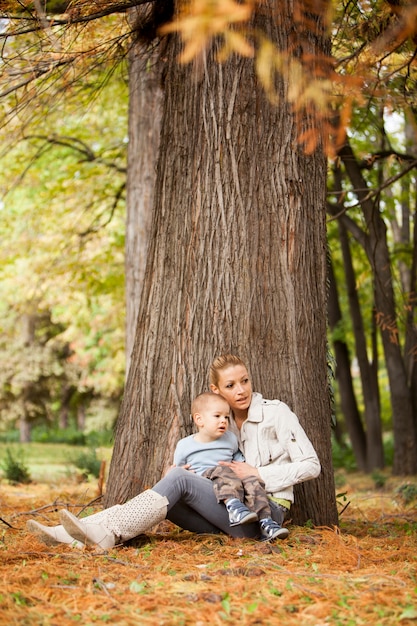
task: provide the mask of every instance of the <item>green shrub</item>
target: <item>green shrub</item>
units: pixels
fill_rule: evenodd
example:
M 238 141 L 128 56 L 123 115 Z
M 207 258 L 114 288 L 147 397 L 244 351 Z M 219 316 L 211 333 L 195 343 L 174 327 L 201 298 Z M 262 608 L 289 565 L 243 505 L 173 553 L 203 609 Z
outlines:
M 98 478 L 100 472 L 101 464 L 101 460 L 97 456 L 95 449 L 91 448 L 89 451 L 81 453 L 75 457 L 71 458 L 71 463 L 83 472 L 85 476 L 91 475 Z
M 384 487 L 387 480 L 387 476 L 386 476 L 380 471 L 376 469 L 371 473 L 371 477 L 374 482 L 375 488 L 377 489 L 381 489 Z
M 1 462 L 0 466 L 3 471 L 5 476 L 11 483 L 18 484 L 20 483 L 27 484 L 31 482 L 31 479 L 29 470 L 25 464 L 21 454 L 21 458 L 15 458 L 10 450 L 11 449 L 6 449 L 6 458 Z
M 10 430 L 3 432 L 0 433 L 0 442 L 5 443 L 18 443 L 20 440 L 20 433 L 18 429 L 12 429 L 14 430 Z
M 85 433 L 74 428 L 61 429 L 48 427 L 48 426 L 43 425 L 41 426 L 37 426 L 32 429 L 31 436 L 31 441 L 39 443 L 61 443 L 71 445 L 86 445 L 86 437 Z
M 332 454 L 333 464 L 334 468 L 342 468 L 348 471 L 356 471 L 357 466 L 354 454 L 352 448 L 350 444 L 345 442 L 342 445 L 337 442 L 335 438 L 332 437 Z
M 353 471 L 357 471 L 357 465 L 354 453 L 349 439 L 346 437 L 341 444 L 332 436 L 332 453 L 333 465 L 335 469 L 341 468 L 349 472 Z M 384 457 L 385 463 L 387 467 L 392 467 L 394 454 L 394 443 L 392 433 L 388 433 L 383 436 Z
M 109 430 L 93 431 L 87 433 L 79 430 L 73 427 L 69 427 L 65 429 L 58 429 L 54 427 L 43 425 L 33 427 L 31 435 L 31 441 L 39 443 L 60 443 L 77 446 L 86 446 L 93 447 L 110 446 L 112 442 L 113 432 Z
M 404 500 L 405 504 L 408 504 L 412 502 L 417 499 L 417 484 L 408 482 L 399 486 L 396 491 Z
M 114 435 L 113 430 L 104 429 L 100 431 L 91 431 L 86 434 L 86 444 L 90 447 L 111 447 L 113 443 L 113 439 Z

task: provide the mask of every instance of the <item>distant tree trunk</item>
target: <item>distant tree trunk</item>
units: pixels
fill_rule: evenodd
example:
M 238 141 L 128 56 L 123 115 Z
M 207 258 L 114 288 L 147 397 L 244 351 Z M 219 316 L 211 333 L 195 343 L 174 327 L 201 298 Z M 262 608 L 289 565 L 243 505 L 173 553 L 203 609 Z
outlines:
M 28 404 L 32 391 L 32 386 L 30 382 L 26 382 L 22 390 L 19 403 L 21 407 L 21 410 L 19 422 L 19 437 L 20 443 L 28 443 L 31 439 L 31 421 L 28 409 Z M 35 341 L 36 319 L 36 313 L 30 312 L 22 314 L 21 321 L 21 337 L 26 350 L 30 350 Z
M 394 456 L 393 473 L 397 475 L 414 475 L 417 471 L 417 440 L 416 421 L 413 412 L 413 402 L 405 365 L 401 350 L 399 331 L 397 323 L 391 264 L 386 235 L 386 226 L 380 212 L 375 208 L 373 200 L 368 197 L 367 185 L 350 145 L 347 141 L 339 153 L 356 194 L 360 202 L 366 225 L 366 233 L 345 215 L 341 216 L 341 220 L 365 250 L 374 276 L 376 316 L 382 339 L 390 387 L 394 438 Z
M 349 352 L 347 343 L 336 337 L 333 341 L 336 363 L 336 378 L 338 382 L 342 412 L 345 420 L 345 424 L 347 429 L 355 458 L 359 470 L 366 471 L 367 467 L 366 458 L 366 438 L 357 403 L 353 385 Z M 328 308 L 328 313 L 329 327 L 331 331 L 335 330 L 338 324 L 342 319 L 342 315 L 339 304 L 336 281 L 334 275 L 332 263 L 329 262 L 328 267 L 329 285 Z
M 20 443 L 27 443 L 31 441 L 31 423 L 27 413 L 25 400 L 23 399 L 21 403 L 22 405 L 21 415 L 19 421 L 19 439 Z
M 59 420 L 58 427 L 60 430 L 64 430 L 69 427 L 68 426 L 68 421 L 69 413 L 67 405 L 66 407 L 61 407 L 61 409 L 59 413 Z
M 172 460 L 173 449 L 178 438 L 191 432 L 190 407 L 191 398 L 208 387 L 208 367 L 213 357 L 228 350 L 240 354 L 251 367 L 255 388 L 268 397 L 281 397 L 295 410 L 318 452 L 323 467 L 320 478 L 297 487 L 293 521 L 300 524 L 310 518 L 316 524 L 332 525 L 338 522 L 330 444 L 331 414 L 327 380 L 325 271 L 325 221 L 326 158 L 319 148 L 313 156 L 307 156 L 297 142 L 298 132 L 292 111 L 285 103 L 288 84 L 279 82 L 280 106 L 271 106 L 260 87 L 253 61 L 234 56 L 222 65 L 215 62 L 215 48 L 202 59 L 201 73 L 194 73 L 193 67 L 178 65 L 179 42 L 173 36 L 167 48 L 168 64 L 153 223 L 134 348 L 122 407 L 117 424 L 105 506 L 126 500 L 157 481 Z M 277 21 L 275 1 L 262 3 L 262 26 L 282 50 L 297 50 L 290 4 L 282 3 Z M 309 38 L 312 55 L 328 52 L 328 43 L 319 27 Z M 306 117 L 304 130 L 308 130 L 311 119 Z
M 344 263 L 347 291 L 356 347 L 356 352 L 359 368 L 363 395 L 366 430 L 366 448 L 367 452 L 366 459 L 366 471 L 384 468 L 384 457 L 378 383 L 377 372 L 377 362 L 369 363 L 367 344 L 362 315 L 356 287 L 355 276 L 347 232 L 343 224 L 339 222 L 339 231 Z
M 417 434 L 417 324 L 416 319 L 417 297 L 417 180 L 414 176 L 408 195 L 408 203 L 403 202 L 403 230 L 411 249 L 411 257 L 410 270 L 408 275 L 409 283 L 409 290 L 405 282 L 406 292 L 408 296 L 406 306 L 407 313 L 406 318 L 406 339 L 404 343 L 404 355 L 407 377 L 409 383 L 414 412 L 415 429 Z M 407 148 L 413 155 L 417 155 L 417 113 L 415 107 L 408 107 L 405 112 L 405 131 Z M 414 228 L 411 236 L 410 221 L 411 215 Z
M 411 260 L 407 264 L 401 255 L 397 262 L 404 296 L 404 305 L 406 322 L 405 326 L 404 357 L 407 379 L 409 383 L 414 409 L 414 418 L 417 423 L 417 327 L 416 318 L 417 296 L 417 183 L 416 178 L 404 177 L 401 182 L 402 186 L 401 195 L 401 221 L 399 225 L 395 212 L 392 220 L 394 239 L 400 250 L 410 249 Z M 417 155 L 417 135 L 416 126 L 417 121 L 416 112 L 409 108 L 405 113 L 405 133 L 407 153 Z M 410 224 L 414 224 L 413 229 Z
M 140 295 L 144 277 L 153 203 L 162 109 L 161 67 L 158 63 L 158 52 L 140 41 L 133 41 L 129 54 L 129 133 L 128 156 L 126 237 L 125 249 L 126 255 L 125 267 L 126 291 L 126 376 L 129 368 L 131 353 L 133 348 Z M 148 11 L 147 5 L 130 11 L 130 19 L 132 24 Z
M 384 456 L 380 410 L 378 378 L 378 352 L 373 342 L 372 362 L 369 362 L 367 342 L 357 290 L 351 251 L 347 229 L 343 219 L 338 219 L 339 236 L 342 254 L 347 294 L 356 348 L 356 355 L 359 367 L 364 405 L 365 427 L 365 434 L 366 440 L 364 450 L 366 454 L 364 465 L 358 463 L 360 469 L 370 472 L 374 469 L 380 469 L 384 467 Z M 339 197 L 342 197 L 342 176 L 340 167 L 334 167 L 334 174 L 335 189 L 339 192 Z M 339 205 L 332 210 L 337 215 L 344 214 L 343 207 Z M 349 432 L 355 430 L 357 425 L 355 420 L 352 424 L 347 424 Z M 351 415 L 346 415 L 346 422 Z M 356 439 L 356 444 L 360 443 Z
M 68 427 L 69 419 L 69 405 L 73 391 L 72 387 L 64 384 L 61 393 L 61 405 L 59 413 L 59 429 L 65 429 Z
M 86 409 L 84 404 L 79 404 L 77 407 L 77 427 L 80 432 L 83 432 L 85 428 L 86 420 Z

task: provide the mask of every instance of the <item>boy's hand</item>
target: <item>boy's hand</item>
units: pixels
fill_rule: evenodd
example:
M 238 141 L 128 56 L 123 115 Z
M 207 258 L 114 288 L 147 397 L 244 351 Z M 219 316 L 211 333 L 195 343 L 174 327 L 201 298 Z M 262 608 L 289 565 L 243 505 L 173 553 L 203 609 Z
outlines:
M 195 471 L 190 469 L 191 465 L 189 464 L 185 464 L 187 465 L 179 466 L 186 470 L 188 470 L 192 472 L 194 472 Z M 174 464 L 169 467 L 164 475 L 165 476 L 173 469 L 176 467 L 178 467 Z

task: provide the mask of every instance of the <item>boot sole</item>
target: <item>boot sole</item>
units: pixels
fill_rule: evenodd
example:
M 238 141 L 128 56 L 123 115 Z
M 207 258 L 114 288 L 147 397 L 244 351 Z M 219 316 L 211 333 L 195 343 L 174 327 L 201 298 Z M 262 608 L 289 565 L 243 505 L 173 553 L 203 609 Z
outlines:
M 33 520 L 29 520 L 26 525 L 29 532 L 33 534 L 39 538 L 42 542 L 49 546 L 55 546 L 60 544 L 61 542 L 58 541 L 50 535 L 43 529 L 38 526 L 37 522 Z
M 90 541 L 82 527 L 81 523 L 76 519 L 74 520 L 64 508 L 59 514 L 60 520 L 65 529 L 74 539 L 83 543 L 86 545 L 95 545 L 95 543 Z
M 94 536 L 94 527 L 101 528 L 99 524 L 84 524 L 75 516 L 65 509 L 62 509 L 59 514 L 60 520 L 66 531 L 75 539 L 82 542 L 86 545 L 91 546 L 98 546 L 103 549 L 106 550 L 113 548 L 116 543 L 114 535 L 109 532 L 106 536 L 101 529 L 101 537 Z

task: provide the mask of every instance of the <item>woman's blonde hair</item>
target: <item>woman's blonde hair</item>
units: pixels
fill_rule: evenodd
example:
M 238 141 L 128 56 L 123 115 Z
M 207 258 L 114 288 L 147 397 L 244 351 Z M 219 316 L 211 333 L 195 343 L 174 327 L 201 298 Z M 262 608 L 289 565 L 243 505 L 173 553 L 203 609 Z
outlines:
M 212 385 L 218 386 L 219 378 L 219 372 L 224 369 L 231 366 L 241 365 L 246 368 L 247 367 L 243 360 L 239 357 L 235 355 L 231 354 L 226 354 L 218 356 L 214 359 L 210 367 L 209 374 L 209 383 Z

